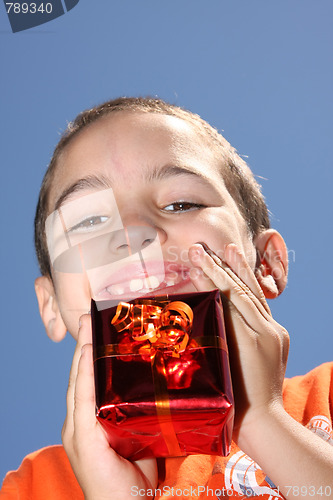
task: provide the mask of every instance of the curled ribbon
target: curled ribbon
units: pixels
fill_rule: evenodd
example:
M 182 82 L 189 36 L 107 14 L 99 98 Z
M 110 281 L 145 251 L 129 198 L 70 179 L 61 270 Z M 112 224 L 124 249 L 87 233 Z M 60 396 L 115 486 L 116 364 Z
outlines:
M 165 301 L 143 300 L 141 299 L 132 304 L 125 302 L 120 302 L 117 307 L 116 313 L 111 322 L 119 332 L 128 329 L 131 333 L 133 340 L 145 343 L 142 347 L 142 352 L 158 349 L 163 349 L 171 351 L 172 356 L 179 357 L 180 353 L 184 352 L 188 343 L 193 320 L 193 312 L 189 305 L 181 301 L 177 301 L 169 302 Z

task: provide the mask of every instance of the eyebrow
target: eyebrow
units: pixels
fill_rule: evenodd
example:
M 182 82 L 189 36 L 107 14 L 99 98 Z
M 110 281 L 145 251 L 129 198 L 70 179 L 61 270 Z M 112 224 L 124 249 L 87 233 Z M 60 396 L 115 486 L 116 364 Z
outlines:
M 194 170 L 190 167 L 184 166 L 170 165 L 165 165 L 163 168 L 157 167 L 147 170 L 143 177 L 149 182 L 152 182 L 158 180 L 162 180 L 171 177 L 183 175 L 193 176 L 205 182 L 210 184 L 209 178 L 208 178 L 200 172 Z
M 143 178 L 148 182 L 152 182 L 178 176 L 185 175 L 192 176 L 211 186 L 209 179 L 205 176 L 189 167 L 173 165 L 166 165 L 162 167 L 148 168 L 143 174 Z M 103 175 L 98 176 L 90 175 L 75 182 L 71 185 L 60 195 L 55 204 L 54 210 L 58 210 L 74 193 L 81 191 L 92 189 L 107 189 L 112 187 L 112 181 Z
M 102 175 L 100 176 L 90 175 L 75 182 L 66 189 L 63 192 L 57 200 L 55 204 L 54 210 L 58 210 L 64 202 L 68 200 L 74 193 L 85 190 L 94 189 L 101 189 L 99 188 L 105 189 L 110 188 L 110 182 L 107 178 Z

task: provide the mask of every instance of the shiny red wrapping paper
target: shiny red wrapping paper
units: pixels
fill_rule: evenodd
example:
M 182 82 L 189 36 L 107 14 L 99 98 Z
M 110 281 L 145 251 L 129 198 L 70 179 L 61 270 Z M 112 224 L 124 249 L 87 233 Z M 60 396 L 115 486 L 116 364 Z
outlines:
M 151 457 L 183 456 L 193 454 L 227 455 L 230 447 L 234 412 L 233 398 L 221 301 L 219 291 L 212 291 L 170 296 L 168 301 L 183 301 L 193 310 L 193 322 L 186 347 L 179 354 L 152 344 L 135 341 L 130 327 L 120 331 L 111 323 L 116 314 L 117 307 L 99 310 L 92 300 L 93 344 L 97 418 L 106 432 L 111 447 L 124 457 L 133 460 Z M 139 299 L 128 303 L 141 303 Z

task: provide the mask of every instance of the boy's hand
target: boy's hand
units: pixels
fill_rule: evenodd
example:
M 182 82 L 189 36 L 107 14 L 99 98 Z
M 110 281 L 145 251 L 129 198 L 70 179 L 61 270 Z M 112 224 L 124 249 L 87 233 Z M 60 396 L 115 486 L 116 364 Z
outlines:
M 112 498 L 114 500 L 127 499 L 131 497 L 131 487 L 135 486 L 146 490 L 157 486 L 157 471 L 156 460 L 152 459 L 142 460 L 132 463 L 119 456 L 109 445 L 104 433 L 95 416 L 95 397 L 91 337 L 91 320 L 89 314 L 81 317 L 78 340 L 73 359 L 70 375 L 67 396 L 67 413 L 62 432 L 63 444 L 76 477 L 83 491 L 86 500 L 92 499 L 96 500 Z
M 223 294 L 224 313 L 227 330 L 230 361 L 236 409 L 234 438 L 241 448 L 245 438 L 260 421 L 260 417 L 264 416 L 277 406 L 282 407 L 282 386 L 284 378 L 289 345 L 289 336 L 285 329 L 273 319 L 263 293 L 252 270 L 243 255 L 233 243 L 226 246 L 223 263 L 211 250 L 206 251 L 201 244 L 195 244 L 190 248 L 189 257 L 193 264 L 204 271 L 204 276 L 201 272 L 191 280 L 199 291 L 219 288 Z

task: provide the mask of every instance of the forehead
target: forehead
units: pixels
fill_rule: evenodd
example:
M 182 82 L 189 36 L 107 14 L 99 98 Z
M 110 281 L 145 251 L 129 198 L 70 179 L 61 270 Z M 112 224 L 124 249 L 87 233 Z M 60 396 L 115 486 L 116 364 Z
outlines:
M 183 165 L 196 169 L 202 173 L 203 168 L 210 171 L 209 175 L 221 175 L 217 164 L 215 147 L 204 133 L 190 123 L 178 117 L 153 113 L 127 112 L 118 112 L 101 118 L 84 129 L 70 141 L 59 157 L 50 193 L 49 204 L 50 210 L 54 206 L 54 202 L 58 194 L 79 179 L 92 175 L 100 175 L 111 180 L 110 184 L 125 182 L 127 186 L 141 175 L 145 171 L 168 164 Z

